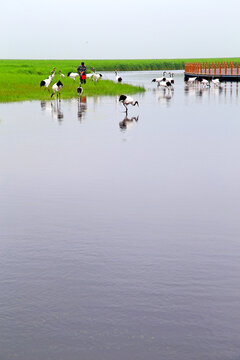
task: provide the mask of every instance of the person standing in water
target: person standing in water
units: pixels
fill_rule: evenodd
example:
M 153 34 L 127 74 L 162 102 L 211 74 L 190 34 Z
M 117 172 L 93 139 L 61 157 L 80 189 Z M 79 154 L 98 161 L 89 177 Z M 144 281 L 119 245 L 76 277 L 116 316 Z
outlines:
M 85 65 L 84 66 L 84 62 L 82 62 L 80 66 L 77 69 L 78 72 L 80 77 L 80 81 L 81 85 L 82 83 L 86 84 L 86 75 L 87 69 Z

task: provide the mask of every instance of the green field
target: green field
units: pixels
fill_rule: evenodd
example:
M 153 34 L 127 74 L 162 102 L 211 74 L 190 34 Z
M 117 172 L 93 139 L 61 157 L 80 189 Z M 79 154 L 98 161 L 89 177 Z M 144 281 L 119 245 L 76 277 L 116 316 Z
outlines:
M 196 62 L 233 61 L 235 64 L 240 61 L 240 57 L 233 58 L 205 58 L 191 59 L 187 58 L 183 59 L 156 59 L 116 60 L 84 60 L 87 66 L 89 71 L 92 66 L 98 71 L 114 71 L 116 68 L 120 71 L 143 70 L 173 70 L 184 69 L 184 64 L 187 62 Z M 54 66 L 66 73 L 70 71 L 76 71 L 76 68 L 79 66 L 82 59 L 77 60 L 0 60 L 0 75 L 3 73 L 20 73 L 46 75 L 53 66 Z
M 51 92 L 51 86 L 60 79 L 59 70 L 61 70 L 66 76 L 69 71 L 76 72 L 76 69 L 80 62 L 76 60 L 74 65 L 71 61 L 54 61 L 10 60 L 0 60 L 0 102 L 5 102 L 31 100 L 45 100 L 50 99 Z M 105 80 L 100 80 L 95 83 L 91 78 L 83 87 L 83 94 L 87 96 L 102 95 L 110 95 L 131 94 L 145 91 L 145 88 L 124 84 L 120 84 L 113 81 Z M 75 81 L 67 77 L 61 80 L 64 86 L 61 92 L 61 98 L 66 99 L 76 97 L 78 96 L 76 90 L 79 84 L 79 77 Z M 49 87 L 50 91 L 45 88 L 40 88 L 40 82 L 49 76 L 54 65 L 56 68 L 56 75 Z
M 72 70 L 74 73 L 82 60 L 0 60 L 0 102 L 4 102 L 28 100 L 43 100 L 51 98 L 48 90 L 39 87 L 40 81 L 48 77 L 52 68 L 56 66 L 56 74 L 53 83 L 60 79 L 58 74 L 59 68 L 65 75 Z M 89 71 L 92 67 L 98 71 L 113 71 L 117 68 L 119 71 L 144 70 L 171 70 L 184 69 L 185 62 L 207 62 L 232 61 L 235 63 L 240 62 L 240 58 L 210 58 L 208 59 L 156 59 L 122 60 L 84 60 Z M 84 95 L 90 96 L 95 95 L 119 95 L 123 93 L 131 94 L 145 90 L 142 88 L 124 84 L 116 84 L 116 82 L 101 80 L 96 84 L 90 79 L 84 87 Z M 63 98 L 68 98 L 77 97 L 76 88 L 79 82 L 68 78 L 63 79 L 64 87 L 61 93 Z

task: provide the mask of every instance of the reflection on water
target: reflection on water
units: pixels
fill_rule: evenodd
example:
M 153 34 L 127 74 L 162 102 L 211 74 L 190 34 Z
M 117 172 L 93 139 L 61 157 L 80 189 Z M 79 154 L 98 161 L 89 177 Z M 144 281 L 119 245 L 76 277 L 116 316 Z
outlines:
M 184 86 L 185 102 L 189 96 L 189 99 L 195 97 L 196 102 L 201 101 L 201 102 L 207 100 L 209 104 L 213 100 L 220 104 L 223 102 L 226 104 L 229 102 L 232 103 L 233 99 L 237 104 L 239 101 L 238 96 L 239 92 L 239 88 L 238 83 L 223 83 L 222 82 L 220 86 L 214 86 L 206 87 L 202 86 L 197 83 L 193 83 L 195 84 L 188 84 Z
M 139 118 L 139 116 L 136 117 L 136 116 L 130 118 L 127 114 L 124 119 L 119 123 L 119 126 L 122 131 L 124 131 L 128 129 L 129 130 L 133 124 L 134 120 L 136 122 L 138 122 Z
M 45 111 L 46 113 L 50 113 L 53 119 L 58 121 L 59 124 L 61 124 L 63 120 L 64 116 L 64 115 L 62 107 L 63 102 L 61 100 L 61 102 L 57 100 L 55 101 L 41 101 L 40 104 L 42 111 Z M 80 122 L 83 120 L 87 109 L 87 100 L 86 96 L 81 96 L 76 100 L 70 101 L 73 105 L 74 107 L 76 103 L 77 109 L 77 117 Z M 95 101 L 96 103 L 96 98 Z
M 174 90 L 172 89 L 167 89 L 158 87 L 151 90 L 153 91 L 151 92 L 155 93 L 157 101 L 164 105 L 164 104 L 169 106 L 174 94 Z
M 46 110 L 47 105 L 47 101 L 42 101 L 40 102 L 41 108 L 43 111 Z
M 54 101 L 56 102 L 51 102 L 52 114 L 53 119 L 57 120 L 59 123 L 60 125 L 62 121 L 64 116 L 63 113 L 62 109 L 61 108 L 61 102 L 59 101 Z
M 79 97 L 78 102 L 78 110 L 77 115 L 80 122 L 83 120 L 87 109 L 87 100 L 86 96 L 81 96 L 83 97 Z
M 58 100 L 54 101 L 41 101 L 40 103 L 42 111 L 50 112 L 53 119 L 58 121 L 59 124 L 61 124 L 63 120 L 64 116 L 61 106 L 61 101 Z
M 73 360 L 86 359 L 111 360 L 116 359 L 159 360 L 159 356 L 168 360 L 236 360 L 239 356 L 239 335 L 240 313 L 239 309 L 240 233 L 239 215 L 240 211 L 239 189 L 240 169 L 239 158 L 240 148 L 239 93 L 237 84 L 224 84 L 221 88 L 185 87 L 182 73 L 175 72 L 174 92 L 156 88 L 150 82 L 158 72 L 120 73 L 126 82 L 145 85 L 150 90 L 133 96 L 141 105 L 130 110 L 126 117 L 118 98 L 107 96 L 54 101 L 1 104 L 0 151 L 1 174 L 0 209 L 1 238 L 0 243 L 0 321 L 1 325 L 0 360 Z

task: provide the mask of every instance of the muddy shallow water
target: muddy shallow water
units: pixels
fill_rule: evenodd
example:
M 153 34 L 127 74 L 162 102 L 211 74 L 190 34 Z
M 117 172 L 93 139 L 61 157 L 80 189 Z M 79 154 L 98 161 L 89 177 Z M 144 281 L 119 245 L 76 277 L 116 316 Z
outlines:
M 121 73 L 124 80 L 136 84 L 144 84 L 147 93 L 134 95 L 140 106 L 130 108 L 127 119 L 116 97 L 100 97 L 63 101 L 58 105 L 56 101 L 0 104 L 0 221 L 1 229 L 0 252 L 0 360 L 86 360 L 158 359 L 177 360 L 239 359 L 240 304 L 239 285 L 240 261 L 240 197 L 239 193 L 240 173 L 240 112 L 238 86 L 229 84 L 222 88 L 201 89 L 197 87 L 185 88 L 182 72 L 175 72 L 175 92 L 165 92 L 150 81 L 160 73 L 152 72 Z M 105 73 L 104 77 L 115 78 L 111 73 Z

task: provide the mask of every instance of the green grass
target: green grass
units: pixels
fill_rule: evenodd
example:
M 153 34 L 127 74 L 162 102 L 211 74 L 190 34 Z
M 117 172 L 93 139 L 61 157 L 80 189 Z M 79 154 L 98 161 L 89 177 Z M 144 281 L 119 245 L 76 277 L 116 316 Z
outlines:
M 198 62 L 229 61 L 233 61 L 235 64 L 240 61 L 239 57 L 233 58 L 205 58 L 191 59 L 187 58 L 183 59 L 156 59 L 114 60 L 84 60 L 89 71 L 92 66 L 98 71 L 113 71 L 117 68 L 119 71 L 144 70 L 171 70 L 184 69 L 184 64 L 187 62 Z M 76 71 L 76 67 L 80 65 L 81 60 L 0 60 L 0 73 L 17 73 L 45 75 L 49 73 L 50 70 L 54 65 L 64 73 L 71 71 Z
M 18 101 L 27 100 L 42 100 L 49 99 L 49 94 L 47 90 L 39 87 L 40 81 L 48 77 L 51 70 L 55 65 L 57 72 L 60 68 L 65 75 L 70 71 L 75 71 L 82 60 L 0 60 L 0 102 Z M 119 71 L 142 70 L 171 70 L 184 69 L 185 62 L 207 62 L 232 61 L 235 63 L 240 62 L 240 58 L 201 58 L 197 59 L 147 59 L 125 60 L 85 60 L 89 72 L 92 66 L 98 71 L 113 71 L 117 68 Z M 117 84 L 113 82 L 100 80 L 98 83 L 94 83 L 90 79 L 84 87 L 84 95 L 90 96 L 95 95 L 119 95 L 122 93 L 132 94 L 144 90 L 143 88 L 124 84 Z M 68 78 L 64 78 L 64 88 L 62 91 L 62 98 L 70 98 L 76 96 L 76 89 L 78 82 Z M 59 76 L 55 75 L 54 82 L 58 80 Z
M 31 100 L 43 100 L 50 99 L 51 89 L 52 84 L 58 81 L 60 78 L 58 71 L 60 68 L 65 75 L 70 71 L 76 72 L 76 68 L 79 63 L 79 61 L 74 65 L 66 63 L 63 61 L 50 61 L 0 60 L 0 102 L 5 102 Z M 83 85 L 84 92 L 83 94 L 87 96 L 102 95 L 119 95 L 123 93 L 131 94 L 145 91 L 145 88 L 125 84 L 121 84 L 111 81 L 102 79 L 95 83 L 92 79 L 89 79 L 85 85 Z M 61 92 L 61 97 L 64 99 L 77 97 L 76 89 L 79 84 L 79 77 L 75 81 L 66 76 L 62 81 L 64 86 Z M 53 66 L 56 66 L 56 75 L 51 85 L 49 86 L 50 92 L 45 88 L 40 88 L 40 81 L 48 77 Z
M 27 100 L 45 100 L 50 99 L 51 89 L 52 84 L 58 80 L 60 76 L 56 76 L 50 86 L 50 92 L 45 88 L 40 88 L 40 82 L 43 78 L 38 75 L 20 75 L 8 74 L 8 76 L 1 76 L 0 97 L 0 102 L 22 101 Z M 113 81 L 105 80 L 100 80 L 96 83 L 89 79 L 86 84 L 82 86 L 84 90 L 83 94 L 87 96 L 102 95 L 119 95 L 123 93 L 131 94 L 144 91 L 144 88 L 140 87 L 136 87 L 131 85 L 114 83 Z M 79 84 L 79 80 L 74 81 L 74 80 L 68 78 L 62 80 L 64 85 L 61 91 L 61 99 L 67 99 L 77 97 L 76 89 Z

